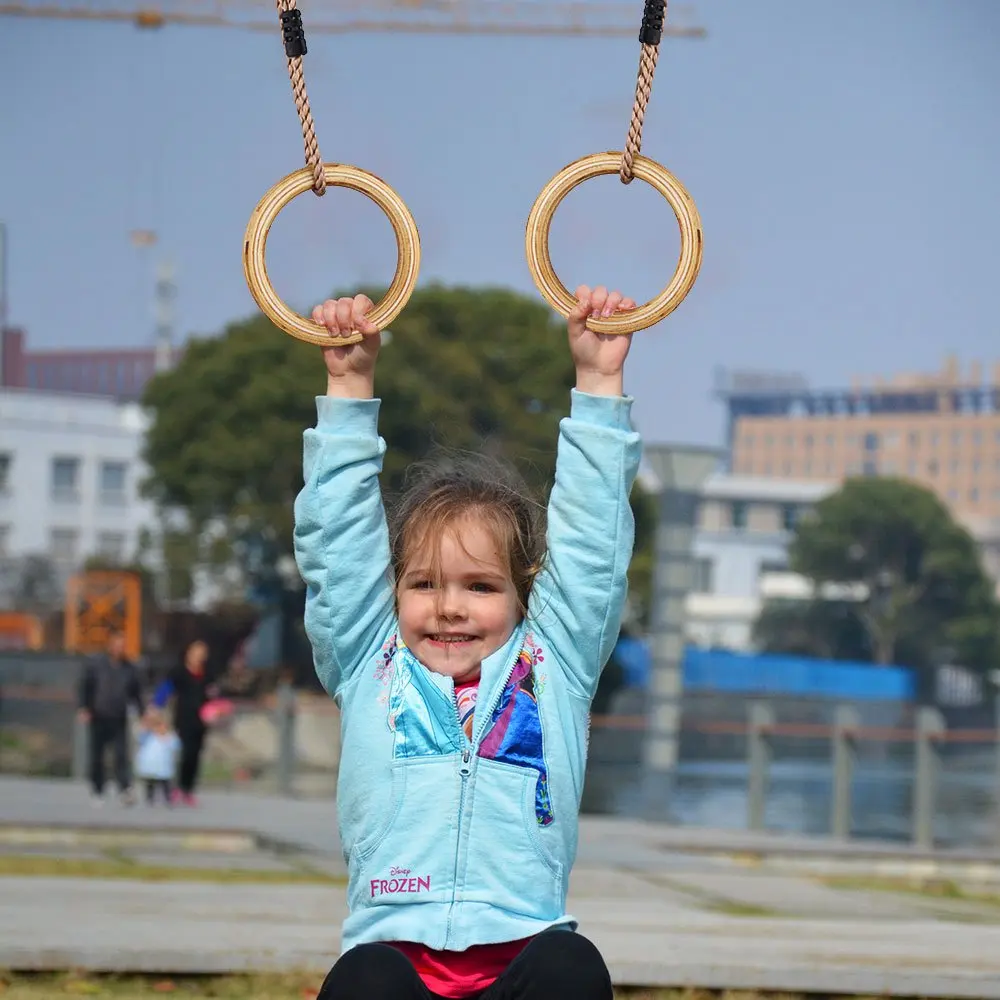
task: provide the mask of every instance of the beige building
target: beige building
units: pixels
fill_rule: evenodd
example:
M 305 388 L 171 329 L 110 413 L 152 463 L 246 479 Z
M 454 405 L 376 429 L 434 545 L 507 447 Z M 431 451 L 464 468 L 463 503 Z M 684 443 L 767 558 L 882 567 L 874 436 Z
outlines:
M 964 376 L 952 357 L 937 375 L 900 375 L 888 382 L 855 380 L 849 389 L 813 390 L 799 376 L 738 373 L 730 375 L 716 388 L 728 405 L 731 473 L 736 478 L 779 479 L 803 484 L 836 484 L 853 475 L 895 475 L 913 480 L 935 491 L 977 541 L 985 570 L 1000 584 L 1000 363 L 993 366 L 990 379 L 984 379 L 982 366 L 975 362 Z M 750 505 L 735 504 L 732 518 L 751 520 Z
M 974 364 L 964 378 L 953 358 L 941 373 L 928 376 L 911 375 L 865 384 L 858 380 L 848 390 L 812 391 L 795 379 L 768 380 L 760 377 L 736 376 L 722 394 L 730 406 L 731 469 L 735 475 L 835 482 L 855 475 L 899 475 L 934 489 L 960 519 L 981 533 L 995 521 L 1000 526 L 1000 364 L 993 366 L 992 379 L 985 383 L 980 365 Z

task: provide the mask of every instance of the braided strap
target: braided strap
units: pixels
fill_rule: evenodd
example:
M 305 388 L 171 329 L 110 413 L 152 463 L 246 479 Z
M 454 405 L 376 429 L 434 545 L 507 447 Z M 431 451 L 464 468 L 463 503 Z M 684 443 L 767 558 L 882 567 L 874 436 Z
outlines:
M 302 62 L 307 50 L 301 15 L 296 6 L 296 0 L 276 0 L 281 23 L 289 76 L 296 107 L 302 129 L 306 164 L 313 174 L 313 190 L 319 197 L 326 193 L 326 180 L 305 82 Z

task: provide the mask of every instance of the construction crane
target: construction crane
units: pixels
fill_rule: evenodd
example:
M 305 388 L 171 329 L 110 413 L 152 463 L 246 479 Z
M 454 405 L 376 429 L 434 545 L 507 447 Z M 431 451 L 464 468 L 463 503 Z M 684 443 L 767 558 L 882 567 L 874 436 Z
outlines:
M 599 3 L 586 0 L 305 0 L 302 6 L 307 32 L 339 34 L 381 32 L 438 34 L 592 36 L 636 36 L 642 11 L 640 2 Z M 170 25 L 240 28 L 257 31 L 276 31 L 277 15 L 274 0 L 164 0 L 160 3 L 144 3 L 140 0 L 20 0 L 12 3 L 0 0 L 0 16 L 134 23 L 138 28 L 155 29 Z M 684 22 L 687 11 L 673 12 L 664 30 L 666 37 L 704 38 L 705 28 Z

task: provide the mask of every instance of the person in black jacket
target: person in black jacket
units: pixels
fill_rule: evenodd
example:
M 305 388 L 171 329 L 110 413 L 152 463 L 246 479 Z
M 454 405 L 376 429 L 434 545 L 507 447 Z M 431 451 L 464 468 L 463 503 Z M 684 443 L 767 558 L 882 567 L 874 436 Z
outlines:
M 169 678 L 170 685 L 174 699 L 174 726 L 181 743 L 181 750 L 176 797 L 189 805 L 195 805 L 194 792 L 198 779 L 200 760 L 207 727 L 202 717 L 202 709 L 206 702 L 217 695 L 215 687 L 209 683 L 206 669 L 209 651 L 205 641 L 197 640 L 189 645 L 185 651 L 183 663 L 174 669 Z
M 120 631 L 111 631 L 106 652 L 88 661 L 82 673 L 79 696 L 79 716 L 89 724 L 90 778 L 94 802 L 102 802 L 105 782 L 105 756 L 109 745 L 113 750 L 115 778 L 124 804 L 129 805 L 133 803 L 128 724 L 128 705 L 133 703 L 140 716 L 145 712 L 140 682 L 136 666 L 125 657 L 125 637 Z

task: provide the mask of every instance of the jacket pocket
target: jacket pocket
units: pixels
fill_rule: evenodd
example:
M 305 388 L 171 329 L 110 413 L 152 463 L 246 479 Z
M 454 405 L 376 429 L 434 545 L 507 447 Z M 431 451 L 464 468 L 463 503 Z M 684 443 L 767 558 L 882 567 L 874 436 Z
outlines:
M 399 765 L 403 762 L 394 762 L 391 771 L 391 788 L 388 806 L 381 820 L 377 818 L 371 829 L 356 841 L 352 850 L 352 855 L 360 864 L 372 854 L 390 833 L 404 800 L 406 784 L 406 771 Z
M 555 919 L 562 915 L 565 901 L 565 866 L 560 858 L 563 836 L 559 820 L 544 828 L 539 825 L 536 809 L 537 770 L 481 758 L 477 763 L 467 859 L 459 896 L 464 900 L 490 903 L 509 911 L 545 919 Z
M 444 757 L 410 758 L 395 761 L 392 768 L 392 802 L 385 823 L 357 844 L 351 854 L 349 903 L 352 910 L 358 907 L 449 900 L 453 886 L 457 841 L 457 805 L 460 779 L 456 755 Z

